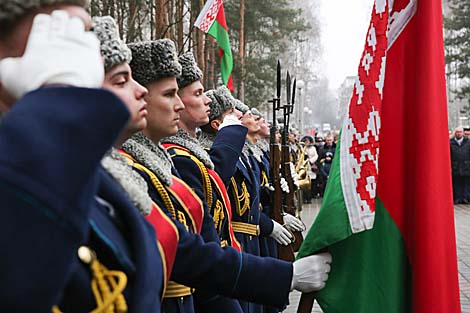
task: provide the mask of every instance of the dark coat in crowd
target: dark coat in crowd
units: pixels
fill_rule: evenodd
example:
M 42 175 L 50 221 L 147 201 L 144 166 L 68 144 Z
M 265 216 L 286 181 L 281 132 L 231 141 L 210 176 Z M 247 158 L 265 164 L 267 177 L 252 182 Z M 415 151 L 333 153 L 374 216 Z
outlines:
M 452 176 L 470 176 L 470 143 L 467 137 L 463 139 L 460 145 L 458 143 L 453 137 L 450 141 L 451 163 L 452 172 Z

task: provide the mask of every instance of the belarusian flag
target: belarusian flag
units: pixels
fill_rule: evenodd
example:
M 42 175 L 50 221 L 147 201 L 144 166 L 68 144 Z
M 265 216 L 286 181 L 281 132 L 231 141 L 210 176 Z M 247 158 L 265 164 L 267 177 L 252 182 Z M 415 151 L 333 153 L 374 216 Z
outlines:
M 425 313 L 454 313 L 460 310 L 451 183 L 444 55 L 443 45 L 441 0 L 376 0 L 355 86 L 330 175 L 322 207 L 299 252 L 299 258 L 324 250 L 330 251 L 333 259 L 331 274 L 325 288 L 316 294 L 316 298 L 325 313 L 400 313 L 404 312 Z
M 232 80 L 233 60 L 229 39 L 223 4 L 223 0 L 208 0 L 199 15 L 194 25 L 202 31 L 214 37 L 219 45 L 219 49 L 221 61 L 220 68 L 221 66 L 221 74 L 223 83 L 233 92 L 234 89 Z

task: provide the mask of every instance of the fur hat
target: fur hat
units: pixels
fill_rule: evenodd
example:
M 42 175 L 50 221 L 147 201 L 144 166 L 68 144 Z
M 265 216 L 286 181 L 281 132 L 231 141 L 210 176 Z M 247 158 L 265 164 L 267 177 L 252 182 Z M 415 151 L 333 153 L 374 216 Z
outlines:
M 66 4 L 71 4 L 78 5 L 84 7 L 88 7 L 89 1 L 87 0 L 0 0 L 0 29 L 7 28 L 13 25 L 16 21 L 19 18 L 34 10 L 44 7 L 53 5 Z
M 93 17 L 93 31 L 100 41 L 100 47 L 101 53 L 104 58 L 105 70 L 107 71 L 116 65 L 124 63 L 130 63 L 132 59 L 132 55 L 130 50 L 122 40 L 120 39 L 117 25 L 114 19 L 108 15 L 103 17 Z
M 130 64 L 134 79 L 141 84 L 146 84 L 167 77 L 177 77 L 181 75 L 181 66 L 178 61 L 177 51 L 174 42 L 168 39 L 161 39 L 159 40 L 133 43 L 128 45 L 132 52 L 133 59 Z
M 243 114 L 244 114 L 251 109 L 245 104 L 239 100 L 237 99 L 235 99 L 235 108 L 241 112 Z
M 263 117 L 260 111 L 256 108 L 251 108 L 251 110 L 252 114 L 259 117 Z
M 225 112 L 230 109 L 235 107 L 235 100 L 226 86 L 221 86 L 214 90 L 210 90 L 205 93 L 212 101 L 209 106 L 210 106 L 210 110 L 209 121 L 211 121 L 221 116 Z
M 194 54 L 190 52 L 186 52 L 179 57 L 179 62 L 182 67 L 182 73 L 177 79 L 178 84 L 179 88 L 183 88 L 189 85 L 194 82 L 202 79 L 203 75 L 202 71 L 198 66 L 194 58 Z

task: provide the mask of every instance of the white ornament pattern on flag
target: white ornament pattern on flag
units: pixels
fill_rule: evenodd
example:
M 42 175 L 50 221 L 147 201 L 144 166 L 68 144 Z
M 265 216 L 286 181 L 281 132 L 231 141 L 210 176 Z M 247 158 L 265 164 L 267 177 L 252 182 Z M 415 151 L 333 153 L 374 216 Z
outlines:
M 387 45 L 388 11 L 387 1 L 376 1 L 374 8 L 363 54 L 358 71 L 358 75 L 349 107 L 348 116 L 342 129 L 340 159 L 342 188 L 352 233 L 359 232 L 373 227 L 375 212 L 375 204 L 378 170 L 378 160 L 380 125 L 380 114 Z
M 205 13 L 204 16 L 200 22 L 196 22 L 195 26 L 199 28 L 203 32 L 207 33 L 212 25 L 216 19 L 220 7 L 223 3 L 223 0 L 214 0 L 210 5 L 210 6 Z
M 414 15 L 417 7 L 417 0 L 411 0 L 405 8 L 396 12 L 393 11 L 393 0 L 376 0 L 373 11 L 365 46 L 348 111 L 348 117 L 344 122 L 341 135 L 340 168 L 343 194 L 352 232 L 356 233 L 372 228 L 374 224 L 378 173 L 378 166 L 380 127 L 380 116 L 386 68 L 386 52 L 401 33 Z

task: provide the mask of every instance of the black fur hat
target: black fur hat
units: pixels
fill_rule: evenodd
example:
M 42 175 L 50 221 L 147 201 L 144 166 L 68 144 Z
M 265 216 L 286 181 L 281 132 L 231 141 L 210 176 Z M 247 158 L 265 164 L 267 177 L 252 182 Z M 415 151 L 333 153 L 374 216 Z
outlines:
M 100 47 L 101 53 L 104 58 L 105 68 L 106 71 L 110 70 L 114 66 L 125 62 L 130 63 L 132 59 L 132 55 L 130 50 L 124 42 L 120 39 L 117 25 L 114 19 L 108 15 L 103 17 L 93 17 L 93 31 L 100 41 Z
M 179 63 L 175 45 L 174 42 L 168 39 L 159 39 L 161 40 L 132 43 L 128 45 L 132 52 L 132 60 L 130 64 L 134 79 L 141 84 L 146 84 L 167 77 L 179 77 L 181 74 L 181 66 Z
M 190 52 L 186 52 L 179 57 L 179 62 L 182 67 L 182 71 L 181 75 L 177 79 L 178 85 L 180 89 L 185 87 L 196 81 L 201 80 L 203 76 L 203 74 L 201 70 L 198 66 L 194 58 L 194 55 Z

